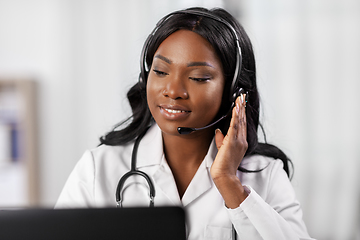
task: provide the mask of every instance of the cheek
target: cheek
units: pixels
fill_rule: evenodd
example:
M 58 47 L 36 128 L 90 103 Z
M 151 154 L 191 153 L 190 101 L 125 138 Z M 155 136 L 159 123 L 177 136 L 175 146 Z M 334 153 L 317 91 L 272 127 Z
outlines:
M 159 85 L 158 87 L 155 83 L 154 85 L 154 80 L 153 82 L 149 76 L 146 86 L 146 90 L 147 102 L 150 110 L 153 114 L 153 110 L 155 106 L 155 103 L 156 95 L 158 95 L 160 90 L 159 89 Z
M 149 84 L 149 79 L 146 85 L 146 92 L 147 102 L 150 109 L 151 111 L 151 103 L 153 102 L 154 90 L 151 84 Z
M 195 93 L 191 95 L 195 97 L 196 97 L 197 106 L 200 112 L 201 111 L 204 115 L 205 116 L 211 116 L 215 117 L 219 110 L 222 102 L 222 96 L 223 90 L 222 86 L 216 85 L 212 87 L 207 89 L 207 90 L 198 91 Z

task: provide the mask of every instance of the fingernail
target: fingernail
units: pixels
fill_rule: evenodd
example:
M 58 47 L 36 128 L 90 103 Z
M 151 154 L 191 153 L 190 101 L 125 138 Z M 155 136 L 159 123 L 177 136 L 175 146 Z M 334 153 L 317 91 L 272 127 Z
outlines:
M 240 107 L 238 101 L 236 101 L 236 112 L 239 113 L 240 109 Z
M 241 94 L 240 99 L 241 97 L 241 102 L 243 105 L 244 101 L 244 94 Z
M 215 134 L 219 133 L 217 132 L 222 133 L 220 129 L 218 127 L 215 131 Z

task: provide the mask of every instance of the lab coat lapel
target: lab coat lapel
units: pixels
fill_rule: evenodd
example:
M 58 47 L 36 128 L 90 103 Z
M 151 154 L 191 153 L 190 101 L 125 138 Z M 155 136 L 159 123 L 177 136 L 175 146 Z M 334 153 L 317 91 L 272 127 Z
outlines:
M 189 204 L 200 196 L 207 191 L 212 187 L 212 183 L 210 175 L 208 170 L 205 166 L 205 161 L 203 161 L 203 162 L 197 171 L 194 177 L 190 183 L 183 196 L 182 201 L 184 207 Z
M 178 193 L 177 188 L 172 172 L 165 159 L 163 151 L 162 133 L 156 123 L 148 130 L 148 132 L 140 142 L 137 156 L 137 162 L 136 166 L 140 170 L 150 166 L 159 165 L 154 172 L 149 172 L 148 174 L 153 177 L 156 186 L 160 188 L 163 193 L 176 205 L 181 205 L 186 206 L 206 192 L 214 185 L 210 175 L 210 168 L 214 160 L 217 153 L 217 149 L 214 140 L 212 141 L 207 154 L 188 187 L 181 201 Z
M 146 167 L 154 165 L 159 165 L 163 156 L 162 137 L 161 131 L 157 124 L 154 124 L 148 131 L 140 142 L 138 149 L 137 156 L 137 162 L 136 167 L 139 169 L 143 167 Z
M 168 165 L 164 157 L 163 156 L 162 161 L 162 162 L 160 166 L 153 176 L 153 178 L 156 184 L 172 203 L 176 205 L 181 205 L 181 201 L 179 195 L 174 177 L 169 166 Z
M 208 152 L 203 161 L 199 167 L 196 173 L 185 192 L 182 201 L 184 207 L 192 202 L 213 187 L 214 184 L 211 177 L 210 173 L 210 169 L 213 162 L 217 153 L 217 150 L 214 141 L 213 141 L 210 146 Z

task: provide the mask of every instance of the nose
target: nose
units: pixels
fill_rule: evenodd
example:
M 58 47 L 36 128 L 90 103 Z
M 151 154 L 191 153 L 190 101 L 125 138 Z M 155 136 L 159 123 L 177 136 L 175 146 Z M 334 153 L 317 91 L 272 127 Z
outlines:
M 165 87 L 163 91 L 163 95 L 172 99 L 178 100 L 179 99 L 188 99 L 189 96 L 185 85 L 183 80 L 179 77 L 175 77 L 171 79 L 169 79 L 169 80 Z

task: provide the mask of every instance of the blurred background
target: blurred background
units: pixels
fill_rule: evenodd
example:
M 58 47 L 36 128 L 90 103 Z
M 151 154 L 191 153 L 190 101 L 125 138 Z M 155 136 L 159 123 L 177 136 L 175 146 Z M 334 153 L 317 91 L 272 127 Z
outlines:
M 269 142 L 281 147 L 294 163 L 295 171 L 292 183 L 303 208 L 305 221 L 312 237 L 329 240 L 341 240 L 360 239 L 360 178 L 358 172 L 360 165 L 360 145 L 358 140 L 360 115 L 360 1 L 352 0 L 177 0 L 0 0 L 0 208 L 15 208 L 32 206 L 53 207 L 69 174 L 84 151 L 98 146 L 98 138 L 131 113 L 126 98 L 126 92 L 137 80 L 139 72 L 139 58 L 143 42 L 160 18 L 171 11 L 193 6 L 222 7 L 231 12 L 244 26 L 252 41 L 256 55 L 262 112 L 261 117 Z

